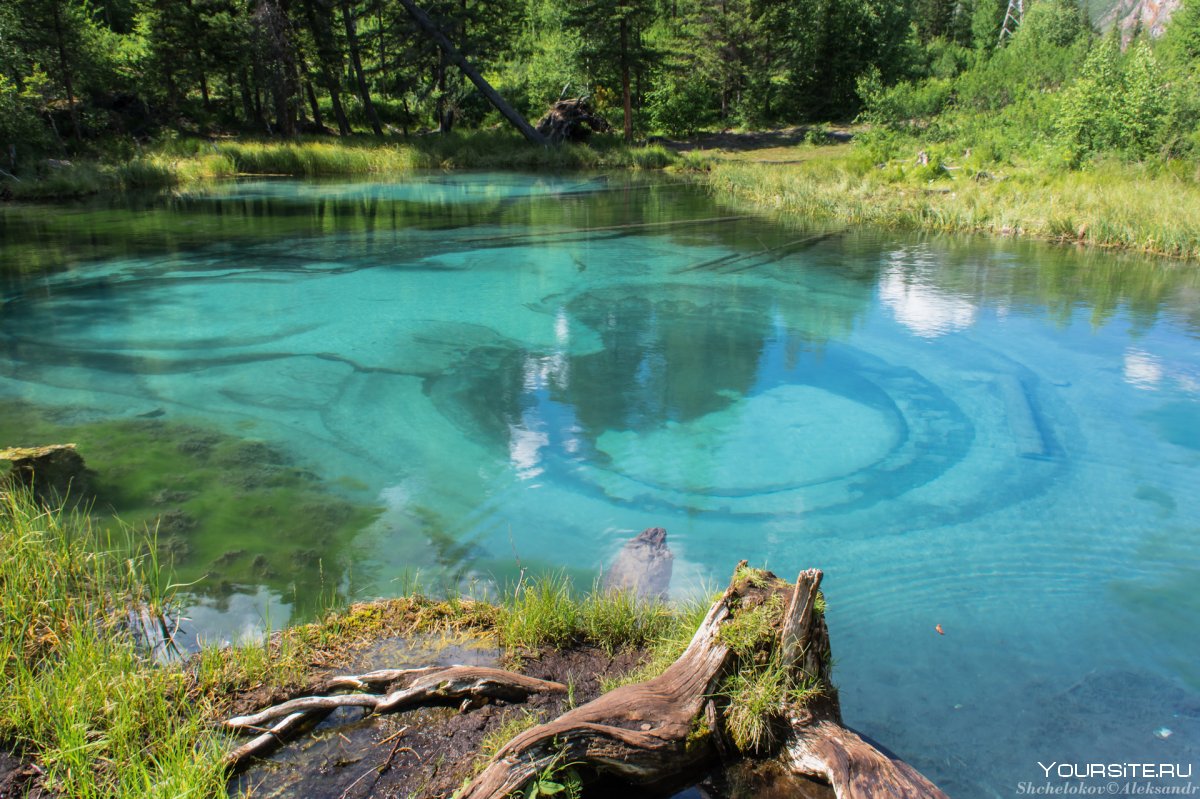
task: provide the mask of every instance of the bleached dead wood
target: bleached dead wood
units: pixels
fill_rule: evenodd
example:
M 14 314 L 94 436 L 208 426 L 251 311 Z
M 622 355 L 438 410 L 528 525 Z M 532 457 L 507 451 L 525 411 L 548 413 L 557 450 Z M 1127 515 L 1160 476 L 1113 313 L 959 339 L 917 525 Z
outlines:
M 325 693 L 292 699 L 252 714 L 230 718 L 224 725 L 231 730 L 260 732 L 259 736 L 234 750 L 226 759 L 228 765 L 236 767 L 247 758 L 260 755 L 277 745 L 307 719 L 342 707 L 358 707 L 378 715 L 423 705 L 453 701 L 495 699 L 516 702 L 524 701 L 533 693 L 564 693 L 567 689 L 564 685 L 494 668 L 470 666 L 449 666 L 428 668 L 396 670 L 380 670 L 361 675 L 338 676 L 328 680 L 319 690 Z M 362 691 L 375 685 L 400 684 L 388 693 L 331 693 L 338 690 Z M 266 730 L 262 726 L 283 719 Z

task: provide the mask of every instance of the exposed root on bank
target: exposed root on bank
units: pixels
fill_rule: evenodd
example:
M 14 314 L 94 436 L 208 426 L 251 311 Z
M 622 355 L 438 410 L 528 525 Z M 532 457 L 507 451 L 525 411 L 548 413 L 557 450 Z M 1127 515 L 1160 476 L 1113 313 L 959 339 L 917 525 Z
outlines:
M 229 753 L 225 763 L 235 769 L 249 758 L 265 754 L 280 744 L 306 722 L 342 707 L 359 707 L 375 714 L 384 714 L 424 705 L 462 701 L 465 705 L 490 700 L 522 702 L 535 693 L 565 693 L 567 689 L 564 685 L 494 668 L 469 666 L 451 666 L 408 669 L 383 669 L 364 674 L 334 677 L 324 683 L 315 695 L 292 699 L 254 714 L 235 717 L 225 722 L 225 726 L 234 730 L 260 733 L 257 737 Z M 332 693 L 341 690 L 364 691 L 376 686 L 397 685 L 389 693 Z M 282 718 L 268 729 L 262 726 Z
M 802 571 L 792 585 L 763 570 L 750 569 L 744 561 L 738 564 L 728 588 L 710 609 L 685 651 L 658 677 L 618 688 L 512 737 L 456 796 L 460 799 L 503 799 L 528 788 L 533 780 L 565 780 L 584 787 L 596 777 L 666 793 L 694 782 L 698 776 L 742 758 L 774 761 L 782 772 L 825 781 L 839 799 L 945 799 L 945 795 L 912 767 L 882 751 L 842 724 L 837 692 L 832 682 L 829 637 L 825 622 L 820 570 Z M 373 714 L 462 699 L 464 711 L 483 701 L 525 702 L 538 693 L 565 693 L 564 685 L 497 669 L 455 666 L 446 668 L 387 670 L 329 679 L 318 694 L 285 702 L 256 714 L 229 719 L 228 727 L 261 733 L 229 756 L 232 766 L 266 750 L 272 742 L 315 717 L 340 707 L 363 707 Z M 387 693 L 366 693 L 373 688 L 399 685 Z

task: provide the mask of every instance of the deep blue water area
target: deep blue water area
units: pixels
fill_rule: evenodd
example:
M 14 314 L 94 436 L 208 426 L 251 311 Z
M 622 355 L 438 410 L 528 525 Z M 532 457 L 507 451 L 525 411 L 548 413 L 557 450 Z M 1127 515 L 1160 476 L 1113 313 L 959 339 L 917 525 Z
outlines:
M 902 755 L 956 797 L 1010 797 L 1059 778 L 1040 763 L 1200 763 L 1200 279 L 1197 268 L 1012 241 L 936 237 L 771 221 L 713 201 L 697 188 L 666 178 L 424 174 L 395 183 L 242 182 L 185 198 L 0 212 L 4 298 L 0 320 L 0 400 L 18 400 L 63 423 L 153 416 L 269 443 L 352 500 L 381 508 L 369 525 L 328 543 L 321 578 L 352 599 L 396 593 L 416 570 L 435 581 L 504 581 L 520 569 L 564 569 L 588 581 L 637 530 L 665 526 L 676 557 L 672 593 L 682 597 L 724 585 L 739 558 L 792 579 L 802 567 L 823 568 L 837 679 L 847 722 Z M 326 588 L 279 577 L 216 592 L 222 565 L 201 562 L 190 617 L 214 635 L 303 615 L 298 598 Z M 288 532 L 244 526 L 244 546 Z

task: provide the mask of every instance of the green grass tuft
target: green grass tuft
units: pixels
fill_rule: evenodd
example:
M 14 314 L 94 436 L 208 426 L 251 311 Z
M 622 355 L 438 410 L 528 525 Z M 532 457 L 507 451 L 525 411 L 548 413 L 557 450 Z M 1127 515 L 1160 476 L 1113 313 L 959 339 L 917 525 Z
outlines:
M 219 753 L 220 739 L 207 730 L 208 702 L 193 691 L 185 674 L 179 668 L 157 667 L 138 650 L 124 626 L 125 613 L 136 607 L 161 607 L 167 599 L 148 588 L 161 583 L 151 560 L 126 556 L 130 548 L 100 534 L 85 517 L 41 508 L 23 491 L 0 492 L 0 667 L 5 678 L 0 686 L 0 737 L 39 759 L 48 789 L 59 795 L 76 797 L 179 796 L 216 796 L 224 790 L 225 776 Z
M 749 658 L 757 651 L 767 648 L 776 637 L 776 627 L 780 622 L 784 610 L 782 598 L 778 594 L 774 594 L 761 604 L 737 614 L 729 621 L 722 625 L 718 633 L 718 640 L 725 645 L 740 658 Z

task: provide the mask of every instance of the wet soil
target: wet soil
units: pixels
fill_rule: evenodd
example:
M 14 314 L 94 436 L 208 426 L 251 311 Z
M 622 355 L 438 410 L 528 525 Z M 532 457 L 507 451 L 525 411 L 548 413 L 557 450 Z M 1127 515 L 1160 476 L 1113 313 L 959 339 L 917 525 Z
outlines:
M 312 732 L 236 778 L 232 788 L 250 788 L 256 798 L 301 796 L 316 799 L 360 799 L 364 797 L 422 799 L 450 796 L 484 764 L 485 739 L 492 733 L 520 720 L 545 721 L 599 696 L 601 679 L 626 673 L 641 661 L 637 652 L 608 653 L 592 646 L 526 656 L 516 670 L 535 677 L 562 682 L 570 687 L 567 696 L 535 696 L 525 703 L 490 702 L 481 706 L 426 707 L 381 717 L 366 716 L 359 710 L 341 709 L 318 724 Z M 412 664 L 425 658 L 403 642 L 389 642 L 400 649 L 388 655 L 389 641 L 354 664 L 363 669 Z M 466 643 L 438 650 L 436 661 L 498 665 L 499 658 L 495 648 L 472 648 Z M 283 693 L 260 689 L 237 698 L 237 713 L 287 698 Z
M 40 783 L 41 770 L 29 760 L 12 753 L 10 747 L 0 747 L 0 799 L 51 799 L 54 795 L 45 790 Z

